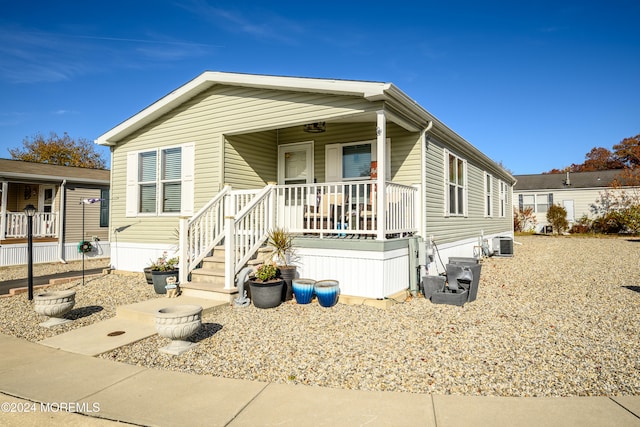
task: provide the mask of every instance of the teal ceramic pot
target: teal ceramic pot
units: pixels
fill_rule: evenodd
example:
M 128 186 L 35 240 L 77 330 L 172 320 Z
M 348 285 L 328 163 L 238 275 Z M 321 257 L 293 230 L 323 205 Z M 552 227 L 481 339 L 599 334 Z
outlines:
M 298 304 L 309 304 L 313 298 L 315 281 L 316 280 L 300 278 L 298 279 L 293 279 L 292 282 L 293 293 Z
M 317 282 L 314 286 L 314 291 L 319 303 L 323 307 L 331 307 L 337 304 L 340 292 L 339 287 L 339 282 L 335 280 L 322 280 Z

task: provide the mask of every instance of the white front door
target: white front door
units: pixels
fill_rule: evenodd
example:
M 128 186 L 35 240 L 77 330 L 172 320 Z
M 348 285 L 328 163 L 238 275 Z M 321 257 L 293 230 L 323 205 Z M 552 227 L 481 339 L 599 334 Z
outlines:
M 38 204 L 38 212 L 52 213 L 54 211 L 55 191 L 55 186 L 51 185 L 41 185 L 40 188 Z
M 313 141 L 306 142 L 278 145 L 278 185 L 313 183 L 314 174 L 313 173 Z

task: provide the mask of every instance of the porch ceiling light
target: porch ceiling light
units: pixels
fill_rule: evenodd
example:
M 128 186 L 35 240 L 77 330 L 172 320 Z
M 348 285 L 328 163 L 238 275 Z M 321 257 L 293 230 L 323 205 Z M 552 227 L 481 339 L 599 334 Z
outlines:
M 36 212 L 36 208 L 31 204 L 30 204 L 26 206 L 25 205 L 24 212 L 28 217 L 32 217 L 34 216 Z
M 311 133 L 321 133 L 326 131 L 326 122 L 314 122 L 316 123 L 305 124 L 304 127 L 304 132 Z

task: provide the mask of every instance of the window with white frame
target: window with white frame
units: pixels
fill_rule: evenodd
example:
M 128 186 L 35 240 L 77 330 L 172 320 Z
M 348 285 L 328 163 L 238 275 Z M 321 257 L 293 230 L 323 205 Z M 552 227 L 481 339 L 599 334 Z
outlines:
M 126 212 L 127 216 L 174 214 L 191 214 L 193 210 L 193 160 L 194 148 L 193 144 L 184 144 L 186 145 L 136 152 L 128 153 L 127 162 L 127 189 Z
M 453 216 L 461 216 L 466 214 L 466 197 L 467 193 L 466 174 L 466 161 L 450 153 L 445 152 L 447 160 L 445 165 L 446 173 L 446 214 Z
M 371 179 L 371 167 L 373 162 L 378 160 L 377 145 L 377 140 L 363 141 L 332 144 L 328 144 L 325 148 L 325 178 L 326 182 L 337 182 L 353 180 L 366 180 Z M 391 140 L 387 137 L 385 146 L 386 156 L 385 179 L 391 179 Z
M 540 194 L 519 194 L 519 209 L 524 210 L 529 208 L 533 209 L 533 212 L 539 214 L 546 214 L 549 206 L 553 204 L 553 193 L 544 193 Z
M 485 186 L 484 184 L 485 190 L 485 216 L 490 217 L 493 215 L 493 179 L 491 174 L 485 173 Z
M 507 192 L 507 185 L 504 181 L 500 181 L 499 184 L 499 206 L 500 211 L 499 213 L 500 217 L 505 217 L 506 215 Z

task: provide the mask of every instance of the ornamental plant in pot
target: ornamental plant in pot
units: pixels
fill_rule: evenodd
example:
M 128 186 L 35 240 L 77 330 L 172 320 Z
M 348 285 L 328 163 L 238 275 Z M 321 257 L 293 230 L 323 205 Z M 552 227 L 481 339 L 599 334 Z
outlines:
M 159 294 L 166 294 L 166 279 L 169 277 L 175 277 L 177 282 L 179 278 L 178 262 L 179 262 L 178 257 L 168 258 L 168 254 L 166 250 L 162 256 L 157 259 L 156 261 L 151 263 L 149 267 L 151 268 L 152 278 L 155 292 Z
M 287 301 L 291 300 L 293 296 L 292 291 L 292 280 L 296 278 L 297 272 L 295 265 L 290 264 L 292 258 L 294 254 L 293 243 L 293 236 L 283 228 L 276 227 L 268 232 L 268 245 L 272 247 L 272 258 L 278 268 L 280 277 L 284 280 L 283 295 L 282 300 Z
M 275 264 L 271 263 L 266 263 L 259 266 L 254 274 L 254 277 L 248 281 L 250 287 L 251 299 L 254 305 L 259 308 L 272 308 L 281 304 L 284 285 L 284 281 L 277 277 L 278 270 Z

